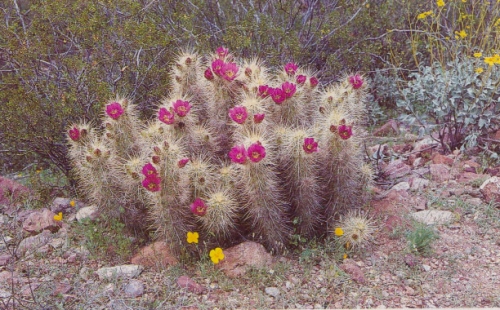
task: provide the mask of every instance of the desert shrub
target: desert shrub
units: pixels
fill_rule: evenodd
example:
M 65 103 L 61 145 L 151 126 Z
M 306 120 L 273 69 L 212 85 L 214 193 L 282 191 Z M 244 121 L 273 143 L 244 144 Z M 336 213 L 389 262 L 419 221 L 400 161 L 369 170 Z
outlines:
M 106 219 L 122 219 L 127 226 L 144 228 L 149 224 L 155 230 L 157 238 L 167 241 L 178 254 L 187 247 L 187 243 L 198 243 L 198 238 L 202 238 L 205 246 L 233 244 L 243 237 L 261 242 L 269 249 L 280 252 L 287 247 L 293 229 L 302 236 L 311 237 L 328 234 L 341 213 L 363 205 L 367 197 L 365 188 L 371 179 L 371 168 L 363 163 L 362 144 L 366 114 L 364 102 L 367 87 L 361 75 L 346 76 L 342 82 L 323 87 L 309 71 L 292 63 L 273 71 L 259 61 L 239 59 L 222 47 L 216 53 L 202 58 L 197 53 L 185 53 L 179 56 L 171 69 L 172 85 L 169 95 L 158 104 L 153 119 L 143 123 L 138 116 L 138 106 L 127 99 L 111 100 L 106 106 L 101 129 L 82 123 L 73 123 L 68 132 L 71 158 L 81 186 L 89 199 L 97 205 Z M 217 263 L 222 252 L 214 250 L 212 260 Z

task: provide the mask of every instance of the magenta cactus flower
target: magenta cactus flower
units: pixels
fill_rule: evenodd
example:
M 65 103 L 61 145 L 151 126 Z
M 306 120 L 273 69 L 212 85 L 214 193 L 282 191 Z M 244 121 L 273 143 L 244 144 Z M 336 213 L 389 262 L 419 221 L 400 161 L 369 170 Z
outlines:
M 345 125 L 341 125 L 337 128 L 339 136 L 344 140 L 345 140 L 349 139 L 352 135 L 352 127 L 350 126 Z
M 78 141 L 80 137 L 80 131 L 76 126 L 69 130 L 69 137 L 74 141 Z
M 220 59 L 217 59 L 213 61 L 211 65 L 213 73 L 214 73 L 219 76 L 223 75 L 222 74 L 222 69 L 225 64 L 225 62 L 224 61 Z
M 255 163 L 259 162 L 263 159 L 265 158 L 266 154 L 265 148 L 263 147 L 259 141 L 249 146 L 247 153 L 250 160 Z
M 232 162 L 240 164 L 244 164 L 246 161 L 247 156 L 246 155 L 246 151 L 244 146 L 243 145 L 239 145 L 232 148 L 228 154 Z
M 267 85 L 260 85 L 258 88 L 258 94 L 261 98 L 265 98 L 269 96 L 271 88 Z
M 178 167 L 181 168 L 185 167 L 185 165 L 191 160 L 188 158 L 183 158 L 179 160 L 178 163 Z
M 226 63 L 222 66 L 221 71 L 221 77 L 228 81 L 233 81 L 236 77 L 238 72 L 238 68 L 236 64 L 234 63 Z
M 306 153 L 310 154 L 318 151 L 318 143 L 313 139 L 315 138 L 308 137 L 310 138 L 305 138 L 304 141 L 303 148 Z
M 206 214 L 207 210 L 207 206 L 203 200 L 199 198 L 196 198 L 194 202 L 190 205 L 190 209 L 192 213 L 199 216 L 203 216 Z
M 296 90 L 296 85 L 292 83 L 288 82 L 284 82 L 282 85 L 282 89 L 285 94 L 286 99 L 290 98 L 295 94 Z
M 145 189 L 152 192 L 156 192 L 160 190 L 160 186 L 161 180 L 158 176 L 154 175 L 156 176 L 147 177 L 143 180 L 142 184 Z
M 248 114 L 246 108 L 242 106 L 236 106 L 229 110 L 229 115 L 233 121 L 234 121 L 239 124 L 243 124 L 247 118 L 248 116 Z
M 358 74 L 354 74 L 356 75 L 350 76 L 348 80 L 350 84 L 351 84 L 354 89 L 358 89 L 362 86 L 364 82 L 362 77 Z
M 253 117 L 254 123 L 256 123 L 257 124 L 262 122 L 265 117 L 265 114 L 263 113 L 259 113 L 261 114 L 254 114 L 254 119 Z
M 121 105 L 117 102 L 113 102 L 113 103 L 107 105 L 106 108 L 106 112 L 109 117 L 115 120 L 117 120 L 124 112 L 124 111 Z
M 303 84 L 306 82 L 307 78 L 305 75 L 298 75 L 296 81 L 297 83 L 302 85 Z
M 289 63 L 287 63 L 284 68 L 288 75 L 295 75 L 296 71 L 298 68 L 298 67 L 295 63 L 291 62 Z
M 317 78 L 315 77 L 310 77 L 310 81 L 309 79 L 311 87 L 313 87 L 313 88 L 317 86 L 319 82 Z
M 280 88 L 270 88 L 269 91 L 269 93 L 273 100 L 276 104 L 281 104 L 286 99 L 286 95 L 284 91 Z
M 147 178 L 153 177 L 158 175 L 158 173 L 156 169 L 151 163 L 147 163 L 147 164 L 143 166 L 142 170 L 142 174 Z
M 212 70 L 209 68 L 207 68 L 204 73 L 204 77 L 208 80 L 213 80 L 214 78 L 214 76 Z
M 175 112 L 178 116 L 183 117 L 187 115 L 190 110 L 191 106 L 188 101 L 178 100 L 173 103 L 173 107 Z
M 172 108 L 170 108 L 170 111 L 163 107 L 159 109 L 158 116 L 159 120 L 164 123 L 169 125 L 174 123 L 174 118 L 175 114 Z
M 218 48 L 217 47 L 216 52 L 219 57 L 219 58 L 223 58 L 228 55 L 228 49 L 222 46 Z

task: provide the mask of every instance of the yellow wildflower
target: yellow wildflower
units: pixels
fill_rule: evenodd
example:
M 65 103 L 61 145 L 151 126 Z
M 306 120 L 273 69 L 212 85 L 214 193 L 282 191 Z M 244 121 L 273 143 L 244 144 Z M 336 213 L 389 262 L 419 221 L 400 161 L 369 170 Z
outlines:
M 69 204 L 70 204 L 71 207 L 74 207 L 76 204 L 77 203 L 73 200 L 71 200 Z
M 214 264 L 217 264 L 224 259 L 225 256 L 224 255 L 223 250 L 219 247 L 216 248 L 210 251 L 210 255 L 209 253 L 211 259 Z
M 493 66 L 494 64 L 494 62 L 493 57 L 485 57 L 484 60 L 484 62 L 490 66 Z
M 343 255 L 343 259 L 347 259 L 348 257 L 348 255 L 344 253 Z
M 193 243 L 197 244 L 198 242 L 199 235 L 198 232 L 187 232 L 187 242 L 191 244 L 192 243 Z
M 457 34 L 461 39 L 465 39 L 463 38 L 467 37 L 467 32 L 466 34 L 465 30 L 462 30 L 459 32 L 456 31 L 455 34 Z
M 480 74 L 484 71 L 483 68 L 479 67 L 480 68 L 476 68 L 475 71 L 476 73 Z
M 342 236 L 344 233 L 343 229 L 339 227 L 337 227 L 334 232 L 336 236 Z
M 434 14 L 433 13 L 432 11 L 428 11 L 424 12 L 418 15 L 417 18 L 417 19 L 421 20 L 419 19 L 424 19 L 430 15 Z
M 57 213 L 59 214 L 53 216 L 53 219 L 56 221 L 61 221 L 63 217 L 62 212 Z
M 482 53 L 481 52 L 477 52 L 472 55 L 476 58 L 480 58 L 482 55 Z
M 445 4 L 444 0 L 437 0 L 437 2 L 436 3 L 438 7 L 443 7 Z

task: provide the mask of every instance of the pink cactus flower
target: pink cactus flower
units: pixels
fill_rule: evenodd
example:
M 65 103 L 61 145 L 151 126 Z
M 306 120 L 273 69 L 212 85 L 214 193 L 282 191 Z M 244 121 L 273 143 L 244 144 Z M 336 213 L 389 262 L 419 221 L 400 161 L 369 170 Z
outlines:
M 222 69 L 225 64 L 225 62 L 224 61 L 220 59 L 217 59 L 213 61 L 211 65 L 213 73 L 214 73 L 219 76 L 223 75 L 222 74 Z
M 185 167 L 185 165 L 191 160 L 188 158 L 184 158 L 178 161 L 178 167 L 181 168 Z
M 69 130 L 69 137 L 74 141 L 78 141 L 80 137 L 80 131 L 77 127 L 73 127 L 73 128 Z
M 354 89 L 358 89 L 362 86 L 364 82 L 362 77 L 358 74 L 351 76 L 350 75 L 349 80 L 348 78 L 349 82 L 352 86 Z
M 258 88 L 258 94 L 261 98 L 265 98 L 269 96 L 270 93 L 269 92 L 271 88 L 267 85 L 260 85 Z
M 199 198 L 196 198 L 194 202 L 190 205 L 190 209 L 192 213 L 199 216 L 203 216 L 206 214 L 207 210 L 207 206 L 203 200 Z
M 265 117 L 265 114 L 263 113 L 259 113 L 261 114 L 254 114 L 254 123 L 256 123 L 257 124 L 262 122 Z
M 295 94 L 296 90 L 296 85 L 292 83 L 288 82 L 284 82 L 282 85 L 282 89 L 285 94 L 285 96 L 287 99 L 292 97 Z
M 317 78 L 315 77 L 310 77 L 310 84 L 312 88 L 313 88 L 317 86 L 319 82 Z
M 280 88 L 270 88 L 269 91 L 269 93 L 273 100 L 276 104 L 281 104 L 286 99 L 286 95 L 284 91 Z
M 191 106 L 188 101 L 187 101 L 178 100 L 173 103 L 173 107 L 175 112 L 178 116 L 183 117 L 187 115 L 190 110 Z
M 163 107 L 159 109 L 158 116 L 159 120 L 164 123 L 169 125 L 174 123 L 174 118 L 175 114 L 172 108 L 170 108 L 170 111 Z
M 233 121 L 234 121 L 239 124 L 243 124 L 247 118 L 248 116 L 248 114 L 246 108 L 242 106 L 236 106 L 229 110 L 229 115 Z
M 247 156 L 246 155 L 246 151 L 244 146 L 243 145 L 239 145 L 232 148 L 229 153 L 229 156 L 232 162 L 240 164 L 244 164 L 246 161 Z
M 158 176 L 153 176 L 151 177 L 146 177 L 143 181 L 142 183 L 143 187 L 152 192 L 156 192 L 160 190 L 160 186 L 161 180 Z
M 117 120 L 124 112 L 124 111 L 121 105 L 117 102 L 113 102 L 113 103 L 107 105 L 106 108 L 106 112 L 109 117 L 115 120 Z
M 214 76 L 212 70 L 209 68 L 207 68 L 204 73 L 204 77 L 208 80 L 213 80 L 214 78 Z
M 318 144 L 314 139 L 309 137 L 310 138 L 305 138 L 304 141 L 303 148 L 306 153 L 310 154 L 318 151 Z
M 343 140 L 345 140 L 349 139 L 352 135 L 352 130 L 351 126 L 343 125 L 341 125 L 337 127 L 338 133 Z
M 233 81 L 236 77 L 238 72 L 238 68 L 236 64 L 234 63 L 227 63 L 223 65 L 221 69 L 221 77 L 228 81 Z
M 289 63 L 287 63 L 284 68 L 288 75 L 295 75 L 296 71 L 298 68 L 298 67 L 295 63 L 291 62 Z
M 308 78 L 304 75 L 298 75 L 296 80 L 298 84 L 302 84 L 301 85 L 305 83 L 307 79 Z
M 255 144 L 250 145 L 247 151 L 249 159 L 253 162 L 255 163 L 259 162 L 263 159 L 265 158 L 266 154 L 265 148 L 262 146 L 260 142 L 253 143 Z
M 219 58 L 223 58 L 228 55 L 228 49 L 222 46 L 218 48 L 217 47 L 216 52 L 219 57 Z
M 147 163 L 147 164 L 143 166 L 142 170 L 142 174 L 147 178 L 153 177 L 158 175 L 158 173 L 156 169 L 151 163 Z

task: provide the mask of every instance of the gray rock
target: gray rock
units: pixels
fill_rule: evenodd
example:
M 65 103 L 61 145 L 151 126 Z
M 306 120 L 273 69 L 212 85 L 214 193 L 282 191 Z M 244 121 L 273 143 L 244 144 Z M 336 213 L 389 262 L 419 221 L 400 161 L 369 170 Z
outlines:
M 122 265 L 120 266 L 108 267 L 104 267 L 97 270 L 98 275 L 100 280 L 109 280 L 119 278 L 133 278 L 139 275 L 143 271 L 144 267 L 140 265 Z
M 443 164 L 430 164 L 429 166 L 430 172 L 432 179 L 433 180 L 439 183 L 447 181 L 451 179 L 450 169 L 447 165 Z
M 63 246 L 65 242 L 65 240 L 61 238 L 54 238 L 56 239 L 52 239 L 48 244 L 55 249 Z
M 89 206 L 81 208 L 77 213 L 76 216 L 77 221 L 80 222 L 85 219 L 89 218 L 90 220 L 94 220 L 97 216 L 98 210 L 97 206 L 91 205 L 93 206 Z
M 125 295 L 128 297 L 134 298 L 142 296 L 144 292 L 144 285 L 142 281 L 133 279 L 125 286 L 124 291 Z
M 429 265 L 423 264 L 422 267 L 424 270 L 424 271 L 428 272 L 432 269 L 431 268 Z
M 382 168 L 382 173 L 388 177 L 390 179 L 394 179 L 402 177 L 410 173 L 412 171 L 411 170 L 410 166 L 406 165 L 403 160 L 399 159 L 389 163 L 383 170 Z
M 417 177 L 416 178 L 412 178 L 409 183 L 410 183 L 410 188 L 413 192 L 414 191 L 420 190 L 425 188 L 429 185 L 430 181 L 426 179 Z
M 48 209 L 43 209 L 39 211 L 35 211 L 28 215 L 28 216 L 23 222 L 23 229 L 31 234 L 37 234 L 44 230 L 48 230 L 52 232 L 57 232 L 61 227 L 61 223 L 54 220 L 55 214 Z
M 278 288 L 274 287 L 266 287 L 265 289 L 265 293 L 275 298 L 277 298 L 280 294 L 280 290 Z
M 392 187 L 391 190 L 395 190 L 398 191 L 403 190 L 401 191 L 406 191 L 411 188 L 408 182 L 400 182 Z
M 88 280 L 92 273 L 92 271 L 88 268 L 84 266 L 84 267 L 81 268 L 79 274 L 82 279 L 86 281 Z
M 67 213 L 71 212 L 73 208 L 70 204 L 72 200 L 72 199 L 62 197 L 58 197 L 53 200 L 53 201 L 50 207 L 51 211 L 57 214 L 59 212 Z
M 465 203 L 475 206 L 480 206 L 482 204 L 482 200 L 480 198 L 476 198 L 473 197 L 466 199 Z
M 43 231 L 43 233 L 23 239 L 20 243 L 18 247 L 18 253 L 22 254 L 22 255 L 40 248 L 47 244 L 51 239 L 51 235 L 49 231 Z
M 417 221 L 421 223 L 429 225 L 433 225 L 446 224 L 451 222 L 454 220 L 454 216 L 452 212 L 448 211 L 434 210 L 426 210 L 424 211 L 416 212 L 411 214 L 412 217 Z

